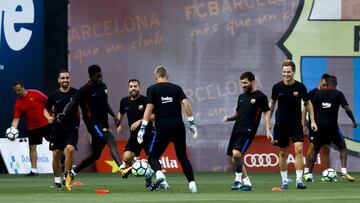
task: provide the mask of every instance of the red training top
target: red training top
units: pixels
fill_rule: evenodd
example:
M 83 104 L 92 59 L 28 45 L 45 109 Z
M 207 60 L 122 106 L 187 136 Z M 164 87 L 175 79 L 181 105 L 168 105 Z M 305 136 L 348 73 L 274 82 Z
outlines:
M 21 98 L 20 97 L 16 100 L 14 110 L 14 118 L 18 118 L 22 115 L 24 116 L 27 124 L 27 129 L 30 130 L 36 129 L 44 126 L 48 124 L 48 120 L 45 118 L 44 114 L 44 110 L 47 99 L 47 96 L 41 92 L 37 90 L 32 89 L 28 89 L 27 91 L 27 95 L 25 97 Z

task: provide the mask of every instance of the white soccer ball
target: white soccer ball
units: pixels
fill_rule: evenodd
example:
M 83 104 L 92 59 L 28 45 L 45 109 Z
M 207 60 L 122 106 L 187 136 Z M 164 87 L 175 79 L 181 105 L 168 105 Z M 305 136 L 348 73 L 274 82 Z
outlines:
M 7 129 L 6 132 L 6 137 L 12 141 L 16 139 L 17 137 L 18 139 L 19 133 L 18 129 L 11 127 Z
M 322 172 L 322 177 L 324 181 L 332 182 L 336 180 L 337 176 L 337 174 L 335 170 L 331 168 L 329 168 L 327 169 Z
M 133 175 L 138 176 L 144 176 L 149 168 L 150 168 L 148 164 L 145 160 L 137 160 L 137 162 L 136 160 L 132 166 L 132 171 Z

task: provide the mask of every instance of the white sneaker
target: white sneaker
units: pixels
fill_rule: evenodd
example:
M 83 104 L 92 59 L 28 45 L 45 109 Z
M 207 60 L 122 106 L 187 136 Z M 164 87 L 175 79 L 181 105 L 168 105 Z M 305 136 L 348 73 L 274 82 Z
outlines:
M 170 187 L 166 180 L 162 182 L 161 181 L 159 188 L 162 189 L 169 189 Z
M 194 181 L 191 181 L 189 184 L 189 189 L 191 193 L 197 193 L 197 189 L 196 185 Z

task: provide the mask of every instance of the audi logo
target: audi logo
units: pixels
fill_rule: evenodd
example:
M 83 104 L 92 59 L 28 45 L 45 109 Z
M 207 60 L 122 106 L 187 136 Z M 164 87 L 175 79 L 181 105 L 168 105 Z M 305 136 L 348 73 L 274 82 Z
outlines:
M 261 154 L 246 154 L 244 157 L 244 162 L 246 166 L 251 167 L 273 167 L 278 165 L 279 161 L 278 155 L 273 153 L 263 153 Z

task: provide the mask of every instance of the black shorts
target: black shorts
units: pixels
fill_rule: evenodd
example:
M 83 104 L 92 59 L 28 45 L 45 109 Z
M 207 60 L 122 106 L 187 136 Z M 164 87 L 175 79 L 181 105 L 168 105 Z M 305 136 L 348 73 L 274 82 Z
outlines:
M 274 140 L 274 145 L 279 147 L 281 148 L 285 148 L 289 146 L 290 137 L 293 143 L 299 142 L 303 142 L 304 140 L 303 128 L 302 125 L 281 125 L 275 124 L 274 129 L 274 134 L 273 132 Z
M 232 132 L 229 143 L 227 151 L 227 155 L 232 156 L 232 150 L 237 150 L 244 154 L 251 144 L 255 136 L 255 133 L 251 132 Z
M 78 140 L 79 135 L 78 132 L 78 127 L 73 127 L 71 128 L 66 128 L 68 129 L 60 128 L 53 128 L 52 133 L 52 138 L 51 143 L 52 149 L 57 149 L 63 151 L 67 145 L 71 145 L 75 147 L 76 148 Z
M 42 141 L 44 137 L 47 141 L 50 141 L 50 138 L 51 128 L 49 124 L 42 127 L 30 130 L 28 130 L 29 144 L 30 145 L 38 145 L 42 144 Z
M 138 131 L 136 131 L 132 132 L 128 141 L 125 147 L 125 151 L 129 151 L 134 153 L 136 155 L 134 156 L 139 156 L 142 148 L 144 150 L 147 156 L 148 155 L 149 149 L 153 140 L 154 136 L 156 133 L 155 129 L 146 130 L 146 131 L 143 137 L 143 139 L 144 139 L 142 144 L 139 144 L 137 140 L 137 135 Z
M 173 142 L 175 149 L 175 150 L 177 157 L 182 157 L 187 156 L 186 151 L 186 136 L 185 127 L 183 126 L 181 127 L 177 127 L 165 129 L 162 129 L 157 127 L 156 136 L 155 134 L 153 140 L 151 143 L 149 150 L 149 156 L 156 157 L 158 158 L 163 154 L 170 142 Z
M 340 145 L 343 146 L 342 144 L 346 143 L 345 142 L 344 136 L 338 126 L 334 126 L 320 127 L 319 125 L 318 129 L 318 133 L 316 137 L 314 137 L 314 145 L 319 146 L 325 145 L 329 145 L 332 143 L 339 147 Z
M 87 129 L 90 134 L 92 139 L 91 141 L 92 149 L 98 153 L 101 153 L 106 144 L 106 142 L 104 138 L 104 131 L 107 131 L 109 127 L 108 125 L 94 124 L 86 124 Z M 110 132 L 109 135 L 113 136 Z

